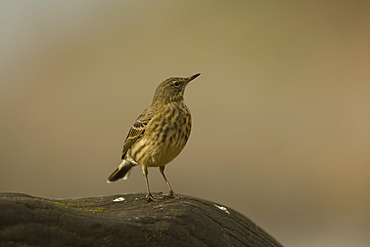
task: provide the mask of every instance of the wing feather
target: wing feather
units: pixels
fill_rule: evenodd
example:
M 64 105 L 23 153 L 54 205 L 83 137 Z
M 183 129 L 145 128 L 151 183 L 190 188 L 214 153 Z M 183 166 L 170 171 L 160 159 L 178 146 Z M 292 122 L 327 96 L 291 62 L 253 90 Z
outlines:
M 134 124 L 132 125 L 126 138 L 123 145 L 122 155 L 121 159 L 122 158 L 123 160 L 126 153 L 136 141 L 140 140 L 144 133 L 148 124 L 154 115 L 152 110 L 149 106 L 136 120 Z

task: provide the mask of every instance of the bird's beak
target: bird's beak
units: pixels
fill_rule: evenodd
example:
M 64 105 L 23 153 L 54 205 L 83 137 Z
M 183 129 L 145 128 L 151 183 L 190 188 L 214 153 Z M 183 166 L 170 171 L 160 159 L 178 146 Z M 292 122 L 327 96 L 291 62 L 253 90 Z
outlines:
M 199 73 L 197 74 L 196 74 L 187 78 L 185 79 L 187 79 L 186 82 L 188 83 L 196 78 L 201 74 Z

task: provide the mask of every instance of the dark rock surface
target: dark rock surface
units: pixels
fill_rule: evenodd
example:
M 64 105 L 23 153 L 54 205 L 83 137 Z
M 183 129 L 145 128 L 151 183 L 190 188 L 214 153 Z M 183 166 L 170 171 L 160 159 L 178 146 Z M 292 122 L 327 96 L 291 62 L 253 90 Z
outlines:
M 159 202 L 145 202 L 145 194 L 127 194 L 88 198 L 66 199 L 61 200 L 40 198 L 18 193 L 0 193 L 0 246 L 162 246 L 282 246 L 278 242 L 247 218 L 235 211 L 219 204 L 188 196 L 179 199 L 171 198 L 165 199 Z

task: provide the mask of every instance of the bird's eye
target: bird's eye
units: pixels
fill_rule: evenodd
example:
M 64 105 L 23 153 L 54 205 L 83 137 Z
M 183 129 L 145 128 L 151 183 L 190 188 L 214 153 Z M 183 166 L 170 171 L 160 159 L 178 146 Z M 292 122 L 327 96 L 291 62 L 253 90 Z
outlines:
M 179 87 L 180 85 L 181 84 L 177 81 L 176 81 L 172 84 L 176 87 Z

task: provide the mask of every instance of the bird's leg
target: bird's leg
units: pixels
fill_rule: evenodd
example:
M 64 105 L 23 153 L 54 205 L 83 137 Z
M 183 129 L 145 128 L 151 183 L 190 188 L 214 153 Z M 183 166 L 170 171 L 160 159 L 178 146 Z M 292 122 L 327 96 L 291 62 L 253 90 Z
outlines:
M 146 199 L 147 197 L 147 202 L 154 201 L 158 201 L 158 199 L 151 194 L 149 186 L 148 175 L 148 171 L 147 167 L 143 166 L 142 165 L 142 170 L 143 174 L 145 177 L 146 184 L 147 190 L 147 194 Z
M 166 177 L 164 173 L 165 167 L 166 166 L 160 166 L 159 168 L 162 175 L 169 189 L 169 195 L 163 195 L 166 197 L 174 197 L 174 192 L 171 187 L 169 182 Z

